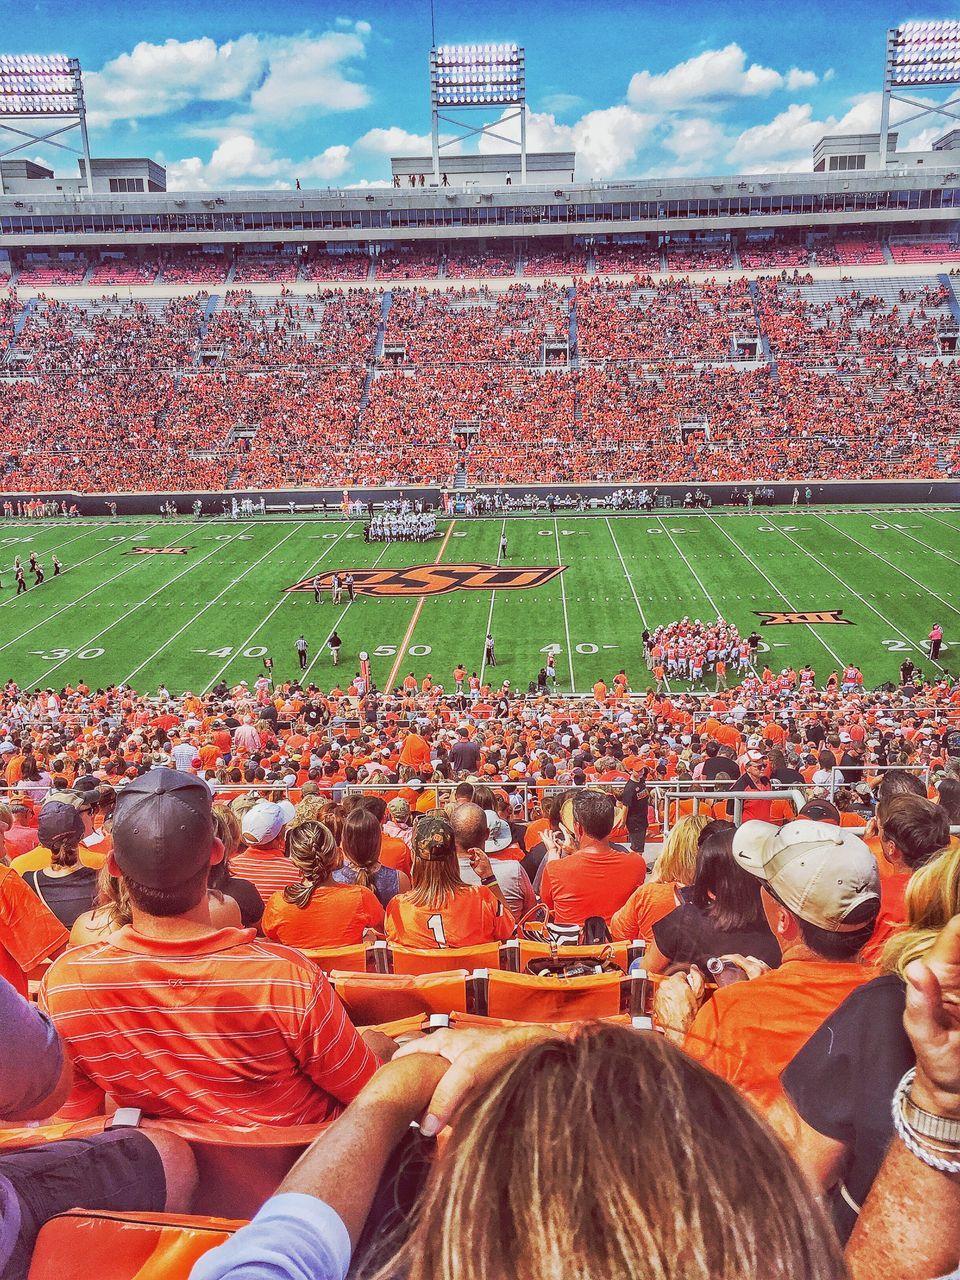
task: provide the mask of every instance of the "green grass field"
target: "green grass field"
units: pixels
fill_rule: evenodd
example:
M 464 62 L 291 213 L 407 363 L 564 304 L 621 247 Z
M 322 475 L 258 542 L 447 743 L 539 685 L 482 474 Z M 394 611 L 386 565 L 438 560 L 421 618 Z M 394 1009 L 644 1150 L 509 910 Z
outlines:
M 84 680 L 93 688 L 122 680 L 141 690 L 203 691 L 223 679 L 253 681 L 269 651 L 279 680 L 297 672 L 294 642 L 302 630 L 311 644 L 309 678 L 327 689 L 335 682 L 331 659 L 323 643 L 335 623 L 344 643 L 337 677 L 348 682 L 366 649 L 378 687 L 411 671 L 449 686 L 457 661 L 480 672 L 488 624 L 496 637 L 499 678 L 525 688 L 544 661 L 546 646 L 555 645 L 561 686 L 583 693 L 624 666 L 635 689 L 647 685 L 639 633 L 686 614 L 706 620 L 720 613 L 746 633 L 759 622 L 755 610 L 840 611 L 855 625 L 770 625 L 759 628 L 774 668 L 811 662 L 821 680 L 848 660 L 860 664 L 868 685 L 895 678 L 905 652 L 917 659 L 933 621 L 941 621 L 947 641 L 940 660 L 956 675 L 960 642 L 960 510 L 897 507 L 619 516 L 537 516 L 507 519 L 508 567 L 565 565 L 563 573 L 537 589 L 464 591 L 431 597 L 358 598 L 353 605 L 316 604 L 310 592 L 285 593 L 283 589 L 314 572 L 367 568 L 396 570 L 422 564 L 496 564 L 502 519 L 459 520 L 441 525 L 442 539 L 426 544 L 364 544 L 361 523 L 308 518 L 249 521 L 132 519 L 4 523 L 0 528 L 0 677 L 30 688 Z M 35 548 L 48 575 L 45 584 L 14 596 L 13 555 L 26 559 Z M 130 554 L 136 546 L 187 548 L 186 554 Z M 65 572 L 54 580 L 50 554 L 57 551 Z

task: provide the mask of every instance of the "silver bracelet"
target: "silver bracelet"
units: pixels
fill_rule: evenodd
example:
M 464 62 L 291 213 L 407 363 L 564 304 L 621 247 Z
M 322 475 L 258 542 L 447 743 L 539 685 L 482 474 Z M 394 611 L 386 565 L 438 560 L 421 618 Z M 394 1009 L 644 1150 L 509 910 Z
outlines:
M 953 1175 L 960 1175 L 960 1159 L 949 1160 L 937 1156 L 919 1141 L 916 1132 L 903 1115 L 903 1102 L 916 1074 L 915 1069 L 910 1069 L 902 1078 L 895 1092 L 892 1105 L 892 1117 L 895 1130 L 900 1141 L 913 1156 L 928 1166 L 944 1174 Z M 954 1148 L 959 1157 L 960 1148 Z

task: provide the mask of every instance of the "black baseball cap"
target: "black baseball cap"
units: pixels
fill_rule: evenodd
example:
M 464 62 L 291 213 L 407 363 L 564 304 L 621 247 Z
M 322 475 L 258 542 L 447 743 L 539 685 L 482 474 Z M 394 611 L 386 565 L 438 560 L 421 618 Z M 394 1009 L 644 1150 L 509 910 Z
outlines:
M 114 858 L 121 871 L 137 883 L 156 889 L 172 888 L 188 880 L 209 864 L 213 834 L 212 797 L 207 785 L 195 775 L 160 767 L 132 780 L 118 795 L 112 830 Z
M 84 835 L 84 824 L 78 809 L 72 804 L 54 800 L 45 804 L 39 815 L 37 834 L 41 845 L 49 848 L 52 841 L 60 837 L 72 835 L 81 840 Z
M 839 809 L 830 801 L 823 799 L 815 799 L 807 802 L 799 811 L 798 817 L 831 824 L 840 825 L 841 817 Z

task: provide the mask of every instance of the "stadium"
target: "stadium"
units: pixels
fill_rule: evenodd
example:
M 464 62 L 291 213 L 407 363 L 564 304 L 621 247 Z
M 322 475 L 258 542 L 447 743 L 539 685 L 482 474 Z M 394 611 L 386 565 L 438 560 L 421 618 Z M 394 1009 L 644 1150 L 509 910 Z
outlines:
M 0 1173 L 0 1274 L 7 1280 L 353 1277 L 683 1280 L 949 1280 L 960 1273 L 960 642 L 960 128 L 960 22 L 907 21 L 887 31 L 878 133 L 823 133 L 808 165 L 701 176 L 587 177 L 577 150 L 529 148 L 528 50 L 516 43 L 440 44 L 429 48 L 429 147 L 390 156 L 388 177 L 343 187 L 172 185 L 161 159 L 92 155 L 86 97 L 112 90 L 71 56 L 0 55 Z M 43 158 L 67 136 L 80 158 L 76 177 Z

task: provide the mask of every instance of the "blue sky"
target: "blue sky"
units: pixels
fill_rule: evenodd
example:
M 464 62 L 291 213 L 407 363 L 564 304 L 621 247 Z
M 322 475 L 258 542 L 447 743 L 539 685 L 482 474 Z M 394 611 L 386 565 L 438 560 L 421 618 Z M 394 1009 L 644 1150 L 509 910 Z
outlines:
M 171 188 L 289 187 L 298 176 L 305 188 L 386 183 L 391 154 L 423 154 L 429 149 L 428 61 L 431 10 L 426 0 L 336 6 L 279 0 L 269 6 L 244 0 L 206 0 L 193 6 L 153 0 L 144 5 L 98 3 L 91 0 L 5 0 L 13 20 L 5 52 L 79 55 L 84 69 L 94 155 L 151 155 L 167 165 Z M 808 170 L 813 142 L 824 132 L 876 131 L 886 27 L 913 18 L 954 17 L 954 7 L 933 2 L 920 11 L 885 12 L 869 0 L 782 4 L 713 0 L 709 3 L 574 3 L 570 0 L 471 3 L 436 0 L 438 42 L 517 41 L 527 48 L 528 146 L 577 150 L 579 179 Z M 920 146 L 947 129 L 946 124 L 919 135 Z M 67 157 L 55 162 L 62 173 L 73 170 Z

